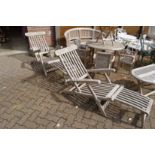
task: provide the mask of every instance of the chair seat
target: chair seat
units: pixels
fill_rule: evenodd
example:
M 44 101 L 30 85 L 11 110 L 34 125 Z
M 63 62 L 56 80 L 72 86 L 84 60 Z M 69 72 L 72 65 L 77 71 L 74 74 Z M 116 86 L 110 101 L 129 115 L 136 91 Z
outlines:
M 133 59 L 135 58 L 131 57 L 123 57 L 119 59 L 121 60 L 120 61 L 127 64 L 132 65 L 133 63 Z
M 123 89 L 123 90 L 119 93 L 115 99 L 116 100 L 123 103 L 126 103 L 127 105 L 131 105 L 131 106 L 136 108 L 142 111 L 147 114 L 149 114 L 153 103 L 153 99 L 151 99 L 148 97 L 144 96 L 137 92 L 124 88 Z
M 113 84 L 103 83 L 103 82 L 100 84 L 90 84 L 90 85 L 93 89 L 95 93 L 99 99 L 103 99 L 107 98 L 106 99 L 111 97 L 110 93 L 111 94 L 113 94 L 119 87 L 119 85 Z M 92 96 L 92 94 L 87 86 L 88 85 L 85 85 L 79 89 L 82 91 L 80 93 L 84 94 L 82 95 Z M 75 92 L 79 93 L 78 92 L 75 88 Z
M 64 74 L 68 74 L 67 73 L 64 67 L 59 58 L 55 57 L 54 58 L 48 57 L 46 57 L 44 61 L 46 63 L 49 65 L 50 65 L 56 68 L 56 69 L 60 69 Z
M 51 64 L 56 62 L 60 62 L 60 59 L 56 57 L 52 58 L 53 57 L 49 57 L 43 56 L 44 62 L 48 64 Z
M 136 108 L 142 111 L 147 114 L 149 114 L 153 103 L 153 100 L 148 97 L 142 95 L 137 92 L 130 90 L 127 89 L 119 85 L 115 84 L 102 83 L 100 84 L 90 84 L 90 85 L 97 96 L 98 98 L 102 100 L 107 99 L 109 98 L 110 100 L 117 101 L 121 102 Z M 85 85 L 79 89 L 82 91 L 80 92 L 75 89 L 75 92 L 84 95 L 88 96 L 92 96 L 92 94 L 87 86 L 88 85 Z

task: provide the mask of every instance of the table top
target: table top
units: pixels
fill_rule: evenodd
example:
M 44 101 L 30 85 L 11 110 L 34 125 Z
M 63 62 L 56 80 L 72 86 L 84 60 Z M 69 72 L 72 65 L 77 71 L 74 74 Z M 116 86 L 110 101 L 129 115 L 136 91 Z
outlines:
M 112 45 L 112 41 L 104 41 L 104 43 L 102 42 L 97 42 L 87 43 L 88 46 L 95 49 L 104 50 L 110 50 L 119 51 L 124 49 L 125 47 L 122 43 L 115 41 L 114 41 Z
M 141 81 L 152 84 L 155 84 L 155 64 L 150 64 L 152 65 L 149 65 L 137 68 L 132 70 L 131 72 L 134 77 Z

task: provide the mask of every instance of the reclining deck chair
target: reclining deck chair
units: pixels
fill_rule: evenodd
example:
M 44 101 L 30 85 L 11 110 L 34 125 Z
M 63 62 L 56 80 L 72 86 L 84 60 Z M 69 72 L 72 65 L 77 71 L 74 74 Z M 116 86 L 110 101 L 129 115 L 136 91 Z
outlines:
M 50 49 L 50 48 L 47 43 L 45 38 L 45 34 L 47 33 L 43 32 L 29 32 L 24 34 L 26 35 L 24 36 L 27 36 L 30 44 L 30 49 L 34 54 L 38 62 L 40 62 L 42 66 L 45 76 L 47 76 L 47 73 L 54 70 L 58 69 L 62 71 L 65 75 L 66 73 L 66 72 L 63 66 L 60 61 L 60 59 L 55 57 L 54 59 L 54 54 L 55 50 L 54 49 Z M 50 65 L 50 69 L 49 66 L 47 69 L 46 65 L 47 66 Z
M 78 55 L 76 51 L 78 46 L 74 45 L 73 46 L 67 47 L 63 49 L 60 49 L 55 52 L 56 55 L 60 57 L 60 59 L 66 70 L 70 78 L 70 79 L 66 80 L 66 82 L 69 82 L 74 83 L 74 87 L 69 90 L 71 93 L 75 93 L 90 97 L 94 99 L 97 105 L 103 114 L 106 116 L 105 108 L 106 108 L 108 104 L 112 101 L 118 101 L 122 103 L 126 104 L 140 110 L 142 114 L 142 127 L 144 124 L 146 116 L 150 113 L 150 112 L 153 102 L 153 100 L 148 97 L 146 97 L 134 91 L 130 90 L 127 89 L 122 86 L 117 84 L 107 83 L 102 82 L 99 80 L 92 79 L 83 64 Z M 107 101 L 103 104 L 102 106 L 102 101 Z M 108 69 L 104 70 L 107 71 L 107 70 Z

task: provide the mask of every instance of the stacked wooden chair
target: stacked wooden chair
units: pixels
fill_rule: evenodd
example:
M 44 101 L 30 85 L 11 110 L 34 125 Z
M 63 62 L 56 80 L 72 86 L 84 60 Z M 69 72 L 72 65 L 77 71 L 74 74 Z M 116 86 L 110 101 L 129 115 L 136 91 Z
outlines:
M 83 64 L 79 56 L 76 51 L 78 46 L 74 45 L 73 46 L 67 47 L 63 49 L 60 49 L 55 52 L 57 56 L 59 56 L 61 61 L 65 68 L 70 78 L 65 81 L 74 84 L 74 88 L 73 86 L 69 91 L 71 93 L 80 94 L 85 96 L 89 96 L 89 97 L 94 99 L 96 104 L 104 115 L 106 116 L 105 108 L 106 110 L 106 108 L 111 102 L 118 101 L 122 103 L 140 110 L 140 111 L 142 115 L 142 127 L 144 124 L 146 116 L 150 113 L 153 102 L 153 100 L 148 97 L 146 97 L 137 92 L 130 90 L 129 90 L 118 84 L 109 83 L 105 83 L 99 80 L 92 79 Z M 105 70 L 103 68 L 102 71 L 104 71 Z M 108 70 L 106 69 L 105 69 L 106 72 Z M 104 101 L 104 105 L 103 103 L 102 101 Z
M 135 50 L 131 48 L 127 47 L 125 50 L 121 51 L 120 50 L 119 57 L 119 62 L 121 65 L 122 66 L 126 65 L 130 67 L 129 71 L 131 71 L 131 69 L 133 69 L 135 65 L 138 54 L 138 50 Z
M 58 57 L 55 57 L 55 53 L 54 55 L 55 50 L 54 49 L 50 49 L 50 48 L 47 43 L 45 37 L 46 33 L 44 32 L 29 32 L 24 34 L 26 35 L 24 36 L 27 36 L 30 44 L 30 49 L 35 56 L 38 62 L 40 62 L 42 66 L 45 76 L 47 76 L 48 72 L 53 71 L 57 69 L 61 70 L 65 75 L 66 73 L 66 72 L 63 66 Z M 50 64 L 50 69 L 49 67 Z

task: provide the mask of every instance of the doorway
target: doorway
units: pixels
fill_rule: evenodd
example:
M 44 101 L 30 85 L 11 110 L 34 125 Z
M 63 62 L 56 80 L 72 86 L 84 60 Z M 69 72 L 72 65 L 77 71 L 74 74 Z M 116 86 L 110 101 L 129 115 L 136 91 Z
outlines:
M 11 53 L 11 50 L 18 51 L 28 51 L 28 42 L 26 37 L 25 36 L 25 32 L 27 32 L 27 27 L 25 26 L 2 26 L 4 27 L 0 27 L 1 29 L 1 34 L 3 35 L 3 39 L 1 39 L 0 46 L 0 52 L 2 52 L 10 50 Z

